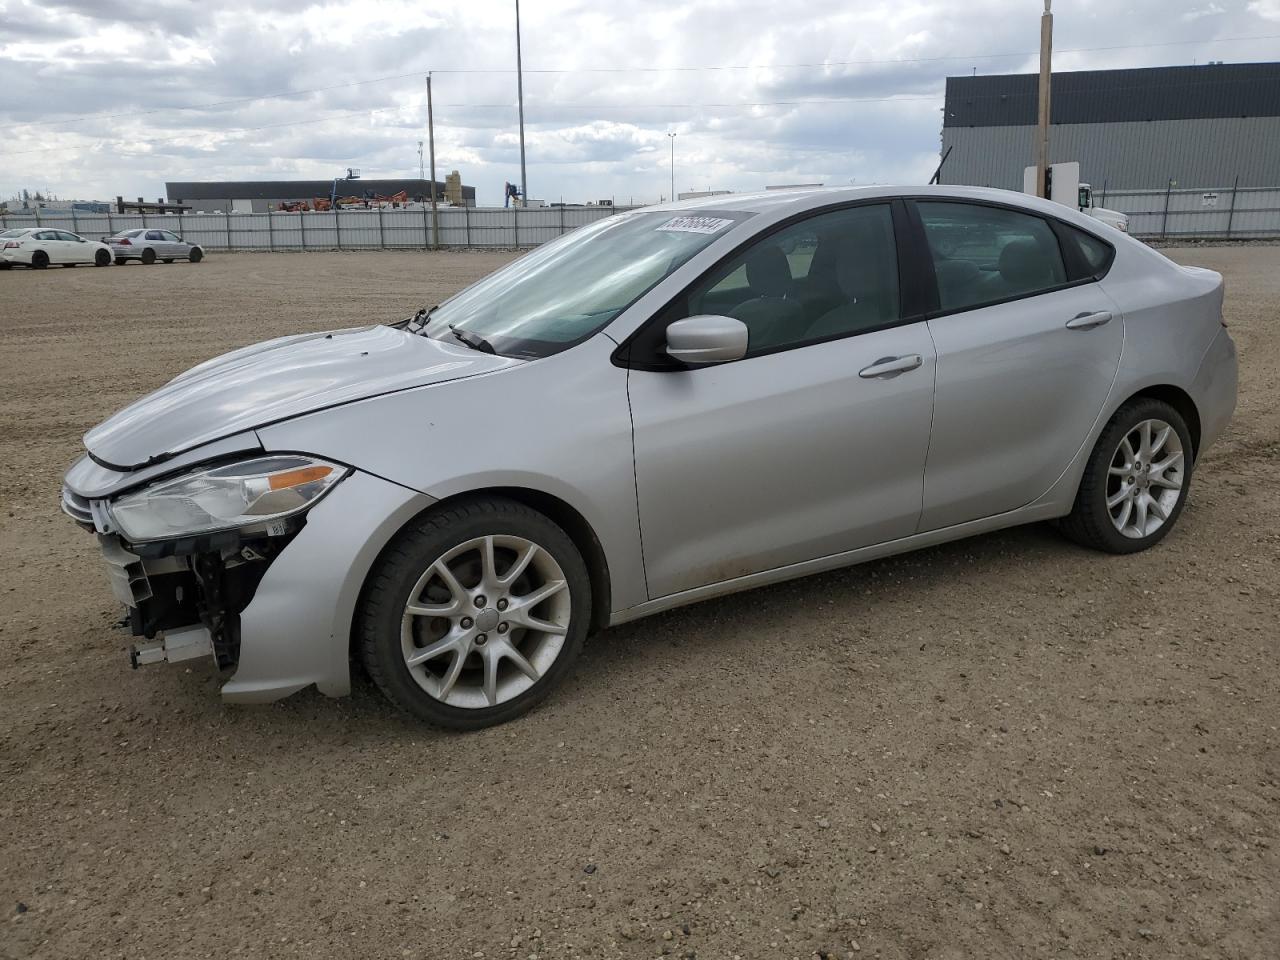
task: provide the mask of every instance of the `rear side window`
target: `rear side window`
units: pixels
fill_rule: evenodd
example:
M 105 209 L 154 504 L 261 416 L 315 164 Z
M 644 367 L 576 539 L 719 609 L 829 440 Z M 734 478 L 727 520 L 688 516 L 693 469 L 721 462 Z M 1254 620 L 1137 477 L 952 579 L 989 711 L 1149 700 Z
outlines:
M 918 208 L 933 263 L 942 311 L 954 311 L 1045 292 L 1066 284 L 1067 271 L 1057 237 L 1046 219 L 1002 208 L 956 202 L 918 202 Z
M 1075 255 L 1071 279 L 1101 278 L 1110 268 L 1115 252 L 1111 245 L 1084 231 L 1065 224 L 1059 224 L 1059 233 L 1064 239 L 1064 243 L 1071 248 L 1068 252 L 1068 263 L 1071 264 L 1072 258 L 1071 253 Z

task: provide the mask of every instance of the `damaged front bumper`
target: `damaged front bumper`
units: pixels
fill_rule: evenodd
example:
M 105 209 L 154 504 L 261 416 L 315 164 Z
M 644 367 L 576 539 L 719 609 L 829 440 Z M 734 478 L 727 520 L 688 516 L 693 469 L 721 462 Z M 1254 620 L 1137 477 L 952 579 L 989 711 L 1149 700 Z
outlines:
M 105 502 L 69 485 L 63 490 L 63 511 L 83 527 L 96 532 L 114 595 L 125 605 L 132 634 L 141 639 L 129 650 L 133 666 L 210 657 L 229 676 L 222 688 L 223 699 L 234 702 L 267 702 L 314 684 L 328 696 L 350 693 L 350 634 L 360 589 L 377 554 L 402 525 L 434 502 L 431 498 L 380 478 L 355 471 L 305 513 L 251 534 L 233 530 L 175 540 L 130 544 L 110 528 Z

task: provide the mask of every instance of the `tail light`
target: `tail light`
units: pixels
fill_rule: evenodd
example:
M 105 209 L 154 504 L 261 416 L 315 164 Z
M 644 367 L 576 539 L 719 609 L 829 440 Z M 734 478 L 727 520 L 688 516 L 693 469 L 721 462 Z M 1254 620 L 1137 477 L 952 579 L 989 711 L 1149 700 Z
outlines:
M 113 241 L 113 243 L 120 245 L 132 245 L 129 238 L 120 238 Z
M 20 243 L 16 241 L 9 241 L 4 244 L 6 249 L 13 248 L 18 248 L 20 245 Z

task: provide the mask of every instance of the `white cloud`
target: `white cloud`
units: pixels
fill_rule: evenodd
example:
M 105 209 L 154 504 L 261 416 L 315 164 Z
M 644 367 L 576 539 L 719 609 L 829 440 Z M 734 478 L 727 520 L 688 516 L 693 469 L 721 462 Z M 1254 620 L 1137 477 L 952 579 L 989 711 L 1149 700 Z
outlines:
M 81 197 L 160 196 L 165 180 L 327 176 L 349 164 L 371 175 L 416 175 L 418 140 L 426 137 L 425 71 L 434 70 L 437 170 L 459 169 L 484 202 L 499 202 L 502 181 L 518 179 L 512 3 L 495 0 L 425 7 L 419 0 L 228 0 L 212 3 L 148 0 L 0 0 L 0 119 L 6 138 L 0 161 L 0 198 L 25 187 Z M 676 187 L 755 189 L 769 183 L 921 181 L 936 163 L 943 83 L 947 74 L 1033 70 L 1041 4 L 1027 0 L 809 2 L 793 11 L 766 0 L 601 5 L 580 0 L 540 0 L 523 7 L 528 180 L 533 196 L 579 200 L 610 196 L 655 200 L 670 184 L 667 132 L 676 131 Z M 1056 14 L 1057 66 L 1072 69 L 1264 58 L 1270 47 L 1258 42 L 1209 43 L 1215 37 L 1248 37 L 1280 17 L 1280 0 L 1253 0 L 1246 9 L 1204 0 L 1138 0 L 1122 7 L 1099 0 L 1079 0 Z M 1126 42 L 1154 45 L 1124 50 L 1090 50 Z

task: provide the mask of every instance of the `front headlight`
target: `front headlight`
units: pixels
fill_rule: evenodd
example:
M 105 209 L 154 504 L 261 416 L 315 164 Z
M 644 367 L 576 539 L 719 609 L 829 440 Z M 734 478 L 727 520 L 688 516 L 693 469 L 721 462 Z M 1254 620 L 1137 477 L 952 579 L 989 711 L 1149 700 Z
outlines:
M 269 524 L 306 509 L 347 474 L 347 468 L 314 458 L 295 455 L 262 457 L 185 474 L 121 497 L 110 505 L 111 516 L 124 537 L 135 542 L 188 536 L 222 530 Z

